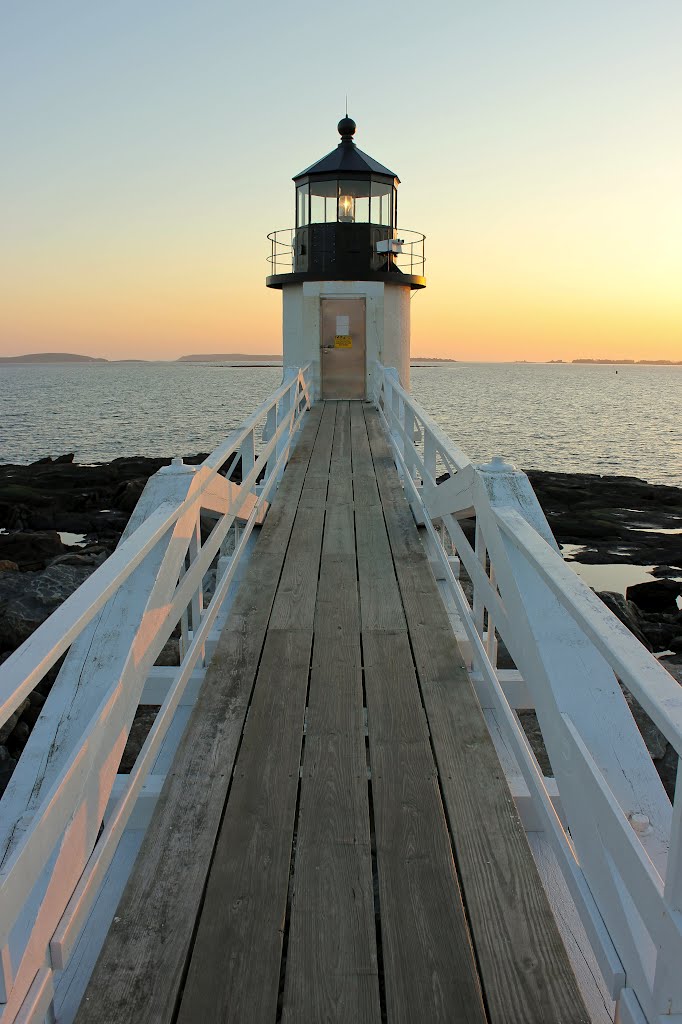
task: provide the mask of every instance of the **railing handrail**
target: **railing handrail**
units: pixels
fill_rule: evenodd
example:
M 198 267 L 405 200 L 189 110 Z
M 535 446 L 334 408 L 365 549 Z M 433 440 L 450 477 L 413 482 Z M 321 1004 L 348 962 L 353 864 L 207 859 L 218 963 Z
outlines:
M 678 752 L 682 754 L 682 690 L 671 675 L 566 563 L 561 556 L 516 510 L 496 510 L 494 514 L 502 531 L 510 537 L 542 576 L 561 603 L 576 621 L 602 649 L 604 656 Z M 465 453 L 454 444 L 426 411 L 400 383 L 396 375 L 390 387 L 426 426 L 459 471 L 473 464 Z
M 228 458 L 236 453 L 251 429 L 291 389 L 291 381 L 285 381 L 196 468 L 208 471 L 199 487 L 179 505 L 160 505 L 50 616 L 22 644 L 0 667 L 0 725 L 4 724 L 26 697 L 117 589 L 121 586 L 165 532 L 192 506 L 197 503 Z M 310 363 L 300 371 L 304 375 L 309 372 Z
M 22 1013 L 37 1021 L 52 995 L 53 971 L 64 969 L 188 682 L 198 662 L 205 666 L 204 650 L 256 523 L 262 522 L 271 493 L 280 478 L 302 418 L 310 404 L 310 363 L 302 368 L 284 367 L 282 384 L 198 466 L 170 465 L 151 477 L 117 549 L 0 668 L 0 707 L 6 719 L 65 651 L 70 650 L 54 688 L 44 707 L 52 707 L 51 718 L 38 722 L 41 763 L 20 761 L 3 799 L 0 838 L 0 1020 L 10 1022 Z M 163 704 L 120 794 L 112 798 L 122 730 L 129 726 L 148 672 L 177 623 L 182 623 L 180 664 L 174 669 Z M 46 884 L 46 910 L 36 917 L 31 895 L 38 884 Z M 215 588 L 207 608 L 203 607 L 204 576 L 216 565 Z M 130 616 L 127 604 L 131 583 L 135 583 L 140 619 Z M 203 509 L 217 522 L 202 543 L 200 521 Z M 228 533 L 237 518 L 241 524 L 231 554 L 224 554 Z M 239 457 L 242 464 L 241 482 L 229 480 Z M 263 422 L 263 443 L 256 454 L 256 430 Z M 119 653 L 109 663 L 111 636 Z M 53 878 L 59 878 L 59 890 L 49 893 Z M 48 773 L 48 746 L 55 754 Z M 109 616 L 101 630 L 99 612 Z M 219 473 L 228 465 L 228 477 Z
M 559 601 L 600 650 L 621 680 L 658 727 L 666 736 L 678 753 L 682 753 L 682 689 L 672 676 L 550 546 L 518 513 L 512 510 L 497 510 L 495 515 L 501 530 L 511 538 L 543 578 Z
M 424 271 L 426 259 L 424 251 L 425 235 L 413 229 L 391 227 L 387 225 L 367 223 L 368 227 L 379 228 L 392 233 L 393 239 L 402 241 L 404 247 L 401 251 L 391 253 L 391 259 L 394 265 L 401 268 L 406 273 L 421 275 Z M 337 223 L 333 222 L 316 222 L 304 225 L 279 229 L 269 232 L 267 237 L 271 244 L 271 254 L 267 257 L 267 261 L 275 271 L 288 272 L 293 269 L 295 259 L 294 246 L 297 233 Z M 330 254 L 336 250 L 329 249 Z
M 512 752 L 539 820 L 579 912 L 601 970 L 624 1021 L 657 1024 L 662 1014 L 682 1014 L 682 783 L 678 783 L 672 808 L 620 687 L 622 683 L 677 752 L 682 751 L 682 690 L 672 677 L 564 561 L 526 475 L 498 459 L 487 465 L 472 465 L 400 383 L 396 371 L 378 364 L 373 375 L 374 399 L 391 442 L 407 496 L 427 532 L 471 649 L 475 682 L 483 706 L 489 709 L 508 752 Z M 558 816 L 543 775 L 514 707 L 535 708 L 566 824 Z M 520 705 L 510 703 L 513 693 L 497 667 L 498 637 L 507 644 L 526 692 Z M 474 592 L 470 603 L 462 588 L 454 554 L 469 575 Z M 457 520 L 474 518 L 477 526 L 474 548 Z

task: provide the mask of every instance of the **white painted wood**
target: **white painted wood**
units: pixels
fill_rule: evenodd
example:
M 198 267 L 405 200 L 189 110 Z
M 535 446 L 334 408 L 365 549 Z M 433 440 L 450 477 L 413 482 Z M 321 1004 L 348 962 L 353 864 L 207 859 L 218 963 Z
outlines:
M 424 525 L 429 553 L 456 634 L 466 645 L 473 680 L 522 816 L 554 858 L 552 886 L 569 891 L 612 996 L 621 990 L 620 1019 L 671 1020 L 682 1013 L 681 802 L 672 811 L 616 681 L 618 675 L 678 751 L 682 743 L 682 698 L 677 685 L 562 562 L 548 525 L 525 476 L 499 460 L 476 468 L 442 433 L 399 383 L 397 370 L 374 365 L 371 374 L 376 399 L 411 506 Z M 65 964 L 106 878 L 120 838 L 135 820 L 142 822 L 172 756 L 201 679 L 197 667 L 225 618 L 240 566 L 283 467 L 312 394 L 310 368 L 286 373 L 281 387 L 198 468 L 173 465 L 151 480 L 116 553 L 0 670 L 0 710 L 7 717 L 56 659 L 73 645 L 43 715 L 46 721 L 2 801 L 0 880 L 0 946 L 8 999 L 0 1019 L 7 1024 L 53 981 L 45 955 L 49 943 L 55 963 Z M 163 705 L 123 791 L 115 771 L 137 703 L 154 695 Z M 543 779 L 514 710 L 534 705 L 557 780 Z M 187 607 L 186 655 L 179 669 L 156 671 L 152 661 Z M 208 608 L 202 607 L 203 577 L 216 558 L 220 558 L 216 591 Z M 519 671 L 496 670 L 495 629 L 513 656 Z M 478 523 L 476 552 L 467 542 L 457 520 L 474 512 Z M 202 509 L 218 521 L 207 543 L 201 546 L 197 527 Z M 222 465 L 234 465 L 239 455 L 246 473 L 240 485 L 217 474 Z M 457 577 L 460 559 L 474 585 L 474 615 Z M 233 556 L 226 554 L 225 541 L 238 520 L 245 525 Z M 262 430 L 266 440 L 258 452 L 254 432 Z
M 497 458 L 485 466 L 462 466 L 461 454 L 444 438 L 437 438 L 431 422 L 389 370 L 375 368 L 374 393 L 410 503 L 429 534 L 431 561 L 453 605 L 448 614 L 458 637 L 466 632 L 466 652 L 481 703 L 494 711 L 498 736 L 503 736 L 524 779 L 511 777 L 520 805 L 530 800 L 574 900 L 613 996 L 626 982 L 650 1022 L 682 1012 L 682 995 L 680 902 L 682 898 L 681 803 L 672 810 L 617 682 L 623 681 L 678 752 L 682 745 L 682 692 L 670 677 L 562 561 L 555 541 L 526 476 Z M 535 706 L 570 832 L 564 830 L 552 804 L 548 781 L 542 779 L 512 706 Z M 440 552 L 443 524 L 474 585 L 473 613 L 448 562 L 453 550 Z M 495 628 L 499 632 L 521 673 L 508 679 L 495 666 Z M 473 553 L 456 518 L 476 514 L 477 544 Z M 407 442 L 417 432 L 425 439 L 421 465 Z M 437 463 L 455 468 L 449 479 L 436 483 Z M 414 464 L 422 470 L 423 487 L 414 483 Z M 490 559 L 490 580 L 483 571 L 486 550 Z
M 503 693 L 512 710 L 532 710 L 535 706 L 534 700 L 520 672 L 516 669 L 496 669 L 497 678 Z M 483 683 L 483 675 L 479 672 L 471 672 L 470 676 L 478 692 L 479 684 Z M 479 697 L 483 707 L 487 707 L 481 690 Z
M 127 829 L 124 833 L 73 951 L 66 970 L 58 974 L 55 989 L 54 1003 L 58 1024 L 71 1024 L 75 1017 L 93 969 L 143 840 L 144 831 Z
M 15 1016 L 9 1017 L 7 1007 L 0 1018 L 1 1024 L 32 1024 L 37 1021 L 50 1019 L 52 1001 L 54 993 L 53 976 L 51 969 L 44 965 L 37 972 L 22 1003 Z
M 183 510 L 180 505 L 164 501 L 132 530 L 127 529 L 116 551 L 25 642 L 3 665 L 0 677 L 0 723 L 4 723 L 28 694 L 102 608 L 109 598 L 137 567 L 174 523 Z M 194 494 L 198 499 L 205 490 L 207 503 L 216 485 L 214 479 L 216 473 L 264 416 L 269 416 L 283 394 L 295 386 L 299 387 L 309 407 L 309 387 L 305 376 L 309 368 L 305 367 L 294 381 L 288 380 L 209 456 L 202 466 L 205 471 L 202 487 Z M 249 503 L 254 500 L 242 486 L 228 480 L 229 490 L 227 500 L 241 511 L 250 514 Z
M 124 831 L 133 830 L 144 830 L 148 825 L 165 779 L 165 773 L 159 773 L 152 770 L 146 776 L 134 802 L 134 806 L 129 817 Z M 114 814 L 121 799 L 125 794 L 130 782 L 130 774 L 117 774 L 112 789 L 110 799 L 103 820 L 105 829 Z M 62 964 L 55 961 L 54 966 L 61 969 Z
M 174 757 L 183 733 L 191 715 L 193 705 L 179 702 L 171 723 L 165 734 L 157 756 L 151 768 L 152 774 L 163 776 L 167 774 L 171 769 Z
M 75 888 L 50 945 L 53 962 L 61 966 L 65 964 L 84 919 L 88 912 L 135 805 L 137 797 L 173 718 L 181 695 L 191 675 L 207 636 L 215 620 L 223 597 L 229 591 L 239 558 L 235 558 L 231 566 L 223 575 L 217 585 L 214 597 L 204 615 L 201 624 L 192 638 L 188 651 L 172 688 L 169 692 L 152 726 L 130 774 L 128 785 L 112 812 Z M 258 512 L 257 506 L 241 534 L 235 554 L 245 549 Z M 215 529 L 202 551 L 212 546 L 215 551 L 219 550 L 220 537 Z M 275 481 L 278 467 L 276 462 L 269 480 L 268 487 Z M 269 444 L 274 444 L 278 436 L 277 431 Z M 286 451 L 280 454 L 280 460 L 285 459 Z M 258 461 L 252 472 L 257 472 Z M 265 500 L 265 489 L 260 500 Z
M 553 844 L 567 883 L 576 900 L 614 996 L 624 982 L 624 973 L 576 859 L 572 843 L 554 812 L 549 794 L 489 657 L 494 651 L 487 639 L 485 648 L 454 574 L 442 573 L 457 604 L 461 623 L 467 632 L 482 701 L 496 709 L 521 768 L 528 790 Z M 475 509 L 481 533 L 480 546 L 485 543 L 491 553 L 494 576 L 499 583 L 498 562 L 508 569 L 508 552 L 501 547 L 489 500 L 511 490 L 510 504 L 519 509 L 545 543 L 555 544 L 538 504 L 525 478 L 497 460 L 491 467 L 477 467 L 468 494 L 464 487 L 456 496 L 459 509 Z M 447 525 L 458 554 L 463 560 L 476 588 L 482 588 L 483 607 L 494 614 L 493 620 L 503 638 L 508 641 L 517 633 L 517 650 L 524 637 L 532 648 L 537 646 L 534 637 L 528 635 L 527 623 L 517 609 L 525 610 L 523 601 L 514 587 L 507 587 L 507 597 L 501 583 L 499 597 L 489 583 L 481 579 L 481 565 L 471 561 L 472 552 L 453 516 L 440 506 L 441 518 L 448 517 Z M 397 385 L 394 380 L 383 379 L 384 400 L 378 395 L 377 406 L 392 421 L 384 423 L 393 440 L 396 462 L 401 462 L 400 431 L 394 429 L 393 421 L 399 413 L 394 398 Z M 532 703 L 536 703 L 536 687 L 530 686 L 525 664 L 521 665 L 525 684 L 531 692 Z M 487 489 L 480 484 L 486 470 L 496 478 Z M 410 485 L 409 474 L 403 474 L 406 487 L 418 501 L 421 497 Z M 438 541 L 426 508 L 425 525 Z M 496 613 L 501 603 L 504 613 L 501 619 Z M 514 645 L 507 643 L 518 664 Z M 513 477 L 513 488 L 507 487 L 509 474 Z M 563 624 L 570 627 L 570 618 L 566 617 Z M 625 706 L 622 696 L 618 690 L 618 700 Z M 409 397 L 403 393 L 400 398 L 409 402 Z
M 629 987 L 623 989 L 620 995 L 616 1009 L 615 1024 L 647 1024 L 647 1020 L 644 1014 L 633 990 Z M 672 1024 L 679 1024 L 676 1017 L 668 1016 L 666 1019 Z
M 71 649 L 3 800 L 0 839 L 5 838 L 0 869 L 0 934 L 12 937 L 4 959 L 6 979 L 13 984 L 1 1019 L 13 1020 L 44 961 L 46 947 L 77 883 L 82 887 L 75 914 L 64 914 L 52 951 L 60 965 L 88 910 L 141 790 L 147 790 L 135 813 L 143 818 L 160 780 L 145 780 L 226 595 L 230 588 L 253 527 L 264 518 L 268 497 L 297 432 L 309 395 L 304 371 L 292 377 L 199 468 L 185 467 L 179 459 L 150 480 L 114 556 L 92 578 L 56 616 L 64 639 L 54 638 L 54 619 L 3 667 L 0 689 L 11 709 L 73 640 Z M 79 878 L 104 816 L 120 756 L 145 679 L 172 628 L 189 604 L 193 629 L 186 632 L 190 647 L 120 799 L 115 802 L 85 873 Z M 238 445 L 253 440 L 253 430 L 279 401 L 288 410 L 240 486 L 216 474 Z M 239 514 L 246 525 L 238 548 L 219 582 L 209 609 L 202 609 L 202 578 L 219 551 L 221 541 Z M 198 531 L 199 509 L 205 507 L 221 518 L 203 548 Z M 179 584 L 178 577 L 190 546 L 190 566 Z M 255 480 L 265 466 L 266 477 L 255 495 Z M 84 591 L 91 607 L 83 610 Z
M 606 607 L 561 558 L 552 558 L 541 538 L 536 535 L 519 513 L 512 509 L 498 509 L 496 519 L 505 535 L 533 567 L 559 602 L 571 615 L 636 698 L 650 717 L 678 751 L 682 750 L 682 691 L 674 679 Z
M 564 880 L 551 844 L 547 841 L 543 832 L 533 831 L 527 837 L 562 938 L 593 1024 L 612 1024 L 615 1012 L 615 1003 L 603 978 L 580 917 Z
M 13 980 L 14 976 L 13 971 L 9 944 L 5 943 L 0 950 L 0 1005 L 7 1002 L 8 995 L 13 986 Z
M 150 669 L 139 700 L 140 705 L 161 705 L 166 697 L 179 672 L 179 668 L 155 666 Z M 179 702 L 179 706 L 194 705 L 200 687 L 205 677 L 205 669 L 200 668 L 193 671 L 182 696 Z
M 544 832 L 544 817 L 538 813 L 530 790 L 524 779 L 513 752 L 505 738 L 493 709 L 487 708 L 484 712 L 484 717 L 518 812 L 526 832 Z M 547 794 L 560 821 L 565 824 L 558 786 L 554 778 L 543 776 L 543 783 Z

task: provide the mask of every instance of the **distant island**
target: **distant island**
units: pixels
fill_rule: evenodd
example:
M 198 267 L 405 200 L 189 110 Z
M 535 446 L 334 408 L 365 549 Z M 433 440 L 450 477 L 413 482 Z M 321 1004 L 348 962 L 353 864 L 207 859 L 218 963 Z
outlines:
M 278 362 L 282 362 L 282 354 L 238 353 L 213 353 L 209 354 L 193 354 L 180 357 L 175 361 L 182 362 L 212 362 L 217 361 L 246 362 L 251 363 L 256 362 L 270 362 L 274 361 Z
M 676 361 L 664 359 L 660 359 L 656 360 L 652 359 L 635 360 L 631 359 L 604 359 L 581 358 L 572 360 L 572 364 L 587 364 L 610 365 L 682 365 L 682 360 Z M 554 362 L 561 362 L 561 360 L 557 360 Z
M 50 352 L 46 353 L 34 353 L 16 356 L 0 356 L 0 363 L 64 363 L 83 362 L 87 363 L 98 362 L 107 362 L 107 359 L 100 357 L 92 357 L 83 355 L 68 353 L 57 353 Z

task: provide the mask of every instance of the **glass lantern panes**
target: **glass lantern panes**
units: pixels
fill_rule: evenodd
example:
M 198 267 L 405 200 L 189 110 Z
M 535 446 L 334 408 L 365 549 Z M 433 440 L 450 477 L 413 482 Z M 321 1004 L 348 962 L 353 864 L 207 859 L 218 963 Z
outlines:
M 381 182 L 372 180 L 371 185 L 370 220 L 374 225 L 392 226 L 393 220 L 393 199 L 394 187 L 389 183 Z
M 306 226 L 309 221 L 309 186 L 306 184 L 298 187 L 297 193 L 296 227 Z
M 313 182 L 310 185 L 310 223 L 322 223 L 335 222 L 337 218 L 337 180 Z

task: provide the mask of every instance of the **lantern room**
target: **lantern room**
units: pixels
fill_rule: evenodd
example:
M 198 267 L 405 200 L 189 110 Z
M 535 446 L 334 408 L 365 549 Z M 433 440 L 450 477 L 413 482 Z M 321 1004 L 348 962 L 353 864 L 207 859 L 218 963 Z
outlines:
M 325 398 L 365 398 L 375 360 L 397 368 L 404 385 L 409 384 L 409 300 L 411 293 L 424 287 L 424 235 L 398 228 L 397 192 L 400 181 L 395 173 L 359 149 L 355 143 L 356 123 L 346 115 L 338 124 L 340 141 L 334 150 L 293 177 L 295 192 L 294 228 L 271 232 L 271 273 L 265 284 L 283 291 L 284 367 L 313 363 L 318 393 Z

